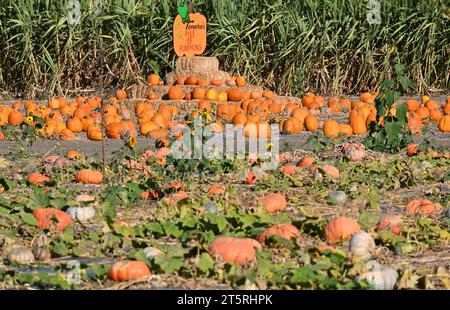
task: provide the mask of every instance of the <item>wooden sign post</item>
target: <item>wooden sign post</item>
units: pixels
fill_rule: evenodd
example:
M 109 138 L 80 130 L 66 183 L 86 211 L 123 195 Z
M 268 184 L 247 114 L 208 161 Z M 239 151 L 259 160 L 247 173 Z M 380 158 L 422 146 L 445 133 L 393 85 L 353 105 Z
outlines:
M 173 27 L 174 45 L 174 49 L 178 57 L 188 56 L 186 57 L 192 57 L 196 55 L 200 55 L 206 50 L 207 24 L 206 17 L 200 13 L 192 13 L 192 4 L 184 3 L 182 6 L 178 7 L 178 14 L 175 19 Z

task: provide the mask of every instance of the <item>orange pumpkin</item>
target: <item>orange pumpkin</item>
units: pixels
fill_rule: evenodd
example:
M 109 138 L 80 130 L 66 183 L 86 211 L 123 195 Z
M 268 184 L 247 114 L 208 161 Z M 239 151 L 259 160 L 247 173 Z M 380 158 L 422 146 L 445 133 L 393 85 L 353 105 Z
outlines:
M 185 79 L 184 84 L 185 85 L 197 85 L 197 81 L 198 81 L 196 77 L 192 75 L 190 76 L 189 77 Z
M 407 108 L 407 110 L 410 112 L 416 112 L 419 108 L 419 102 L 416 100 L 406 100 L 406 103 L 405 101 Z
M 239 102 L 243 100 L 244 96 L 244 95 L 240 90 L 236 89 L 229 89 L 227 93 L 228 99 L 231 101 Z
M 346 98 L 342 98 L 344 99 L 341 99 L 339 103 L 340 103 L 341 109 L 346 109 L 344 110 L 350 111 L 352 107 L 352 103 L 351 103 L 350 99 Z
M 102 141 L 103 140 L 103 136 L 101 128 L 97 126 L 93 125 L 92 125 L 88 127 L 87 134 L 87 138 L 90 140 L 98 141 Z
M 430 116 L 433 121 L 438 123 L 443 116 L 443 115 L 439 109 L 432 109 L 434 110 L 430 110 Z
M 428 217 L 436 215 L 437 212 L 441 210 L 441 206 L 438 204 L 433 204 L 430 200 L 426 199 L 416 199 L 409 201 L 406 206 L 406 213 L 410 215 L 413 215 L 420 214 Z
M 402 223 L 402 219 L 400 215 L 385 215 L 387 216 L 383 216 L 377 224 L 375 230 L 378 232 L 388 230 L 395 234 L 400 235 L 402 231 L 402 229 L 400 225 Z
M 427 123 L 429 122 L 430 112 L 428 108 L 424 106 L 421 106 L 417 111 L 417 113 L 420 117 L 423 123 Z
M 225 189 L 222 185 L 218 184 L 214 184 L 208 191 L 208 196 L 212 198 L 216 196 L 219 196 L 224 194 L 226 190 Z
M 183 76 L 179 76 L 176 81 L 175 84 L 175 85 L 179 85 L 181 86 L 185 85 L 186 78 Z
M 9 114 L 8 119 L 8 123 L 13 126 L 16 126 L 20 125 L 24 121 L 24 117 L 21 112 L 16 110 L 12 110 Z
M 307 130 L 311 132 L 315 132 L 318 128 L 319 126 L 319 122 L 316 116 L 312 115 L 307 115 L 305 119 L 305 126 Z
M 444 114 L 449 115 L 450 115 L 450 102 L 447 102 L 444 106 L 443 108 Z
M 446 115 L 442 117 L 439 122 L 438 127 L 441 132 L 450 132 L 450 115 Z
M 367 116 L 362 111 L 358 110 L 352 110 L 349 117 L 349 123 L 352 128 L 353 133 L 357 135 L 363 135 L 367 133 L 366 120 Z
M 37 227 L 40 229 L 48 229 L 53 230 L 62 231 L 68 226 L 72 224 L 72 221 L 70 217 L 67 213 L 54 208 L 38 208 L 33 211 L 33 215 L 37 222 Z M 54 220 L 54 219 L 56 219 L 56 224 Z
M 67 157 L 70 159 L 77 159 L 82 158 L 82 154 L 80 152 L 73 150 L 71 150 L 67 152 Z
M 341 108 L 339 98 L 335 97 L 329 97 L 328 100 L 328 105 L 330 109 L 331 107 L 332 112 L 336 113 L 341 111 Z
M 300 233 L 298 229 L 294 226 L 290 224 L 278 224 L 266 229 L 262 232 L 262 233 L 258 235 L 257 239 L 263 244 L 267 236 L 276 235 L 288 240 L 297 239 L 300 237 Z
M 325 230 L 325 236 L 327 241 L 332 243 L 336 243 L 336 242 L 349 240 L 354 234 L 358 233 L 361 229 L 358 223 L 353 219 L 345 216 L 341 216 L 336 218 L 332 220 L 326 225 Z
M 337 121 L 333 120 L 326 120 L 323 126 L 323 132 L 326 137 L 337 138 L 338 138 L 339 134 L 339 125 Z
M 101 184 L 103 181 L 103 175 L 101 172 L 87 169 L 82 169 L 76 174 L 75 178 L 77 182 L 88 184 Z
M 305 156 L 302 160 L 298 162 L 297 166 L 302 167 L 300 168 L 305 168 L 309 167 L 315 162 L 315 158 L 311 156 Z
M 123 262 L 118 262 L 113 265 L 111 269 L 107 272 L 109 279 L 115 281 L 128 281 L 132 280 L 139 279 L 151 276 L 151 271 L 145 262 L 141 261 L 121 261 Z
M 261 204 L 264 206 L 266 211 L 270 213 L 272 213 L 284 210 L 287 206 L 287 202 L 284 196 L 280 194 L 275 193 L 271 193 L 260 200 Z
M 425 103 L 425 107 L 427 107 L 430 111 L 432 110 L 436 110 L 440 109 L 440 105 L 437 101 L 433 100 L 429 100 Z
M 416 155 L 417 153 L 418 155 L 419 150 L 419 146 L 417 145 L 411 144 L 407 146 L 406 150 L 406 154 L 411 157 L 412 156 Z
M 205 88 L 199 87 L 195 87 L 192 93 L 192 98 L 196 100 L 203 100 L 205 98 L 207 90 Z
M 120 90 L 116 90 L 116 94 L 115 97 L 119 100 L 125 100 L 127 98 L 127 94 L 125 90 L 121 89 Z
M 29 183 L 30 183 L 39 187 L 40 187 L 43 185 L 40 183 L 45 182 L 50 182 L 51 180 L 50 178 L 42 174 L 38 173 L 33 173 L 29 175 L 27 179 Z
M 289 175 L 293 175 L 297 173 L 297 169 L 296 169 L 295 165 L 291 164 L 287 164 L 281 168 L 280 171 L 285 174 Z
M 246 81 L 245 77 L 241 76 L 237 76 L 239 77 L 236 77 L 235 81 L 237 86 L 242 87 L 246 85 Z
M 339 124 L 339 133 L 344 135 L 348 137 L 352 136 L 353 132 L 353 131 L 352 127 L 348 124 Z
M 221 84 L 223 84 L 221 80 L 211 80 L 210 83 L 210 85 L 214 86 L 218 86 L 219 87 L 223 85 Z
M 212 256 L 220 258 L 224 263 L 233 263 L 239 266 L 244 264 L 248 262 L 256 260 L 256 251 L 262 251 L 262 245 L 257 241 L 252 239 L 246 238 L 240 238 L 219 236 L 213 241 L 209 247 L 209 252 Z
M 171 100 L 181 100 L 183 97 L 183 90 L 181 87 L 177 86 L 170 86 L 168 92 L 168 98 Z
M 324 172 L 331 178 L 333 179 L 337 179 L 340 177 L 340 173 L 338 169 L 335 167 L 325 164 L 327 165 L 322 165 L 320 168 Z M 319 168 L 315 166 L 311 168 L 311 172 L 315 173 Z
M 67 120 L 67 128 L 73 132 L 73 133 L 77 133 L 83 131 L 83 125 L 82 121 L 78 118 L 76 117 L 72 117 Z
M 160 82 L 160 79 L 158 75 L 156 74 L 152 74 L 148 76 L 147 81 L 149 85 L 154 86 L 159 86 Z
M 410 133 L 417 134 L 422 134 L 422 131 L 423 125 L 421 117 L 416 113 L 412 113 L 408 115 L 407 128 L 412 132 Z

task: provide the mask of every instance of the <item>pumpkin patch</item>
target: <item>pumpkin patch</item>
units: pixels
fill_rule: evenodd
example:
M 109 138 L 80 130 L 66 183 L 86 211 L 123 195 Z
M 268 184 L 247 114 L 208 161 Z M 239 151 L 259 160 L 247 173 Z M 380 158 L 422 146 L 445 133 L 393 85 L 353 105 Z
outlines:
M 1 31 L 6 41 L 0 48 L 0 144 L 0 289 L 65 290 L 157 289 L 314 290 L 390 290 L 449 289 L 448 272 L 450 161 L 450 100 L 448 96 L 448 54 L 444 47 L 447 14 L 432 1 L 426 5 L 406 3 L 388 3 L 389 12 L 377 26 L 367 26 L 365 4 L 352 1 L 268 1 L 253 4 L 243 1 L 201 1 L 198 5 L 185 0 L 177 7 L 165 0 L 155 1 L 149 9 L 147 1 L 104 3 L 99 17 L 90 15 L 91 5 L 81 5 L 81 19 L 75 22 L 70 0 L 62 15 L 59 6 L 51 1 L 30 5 L 5 0 L 5 9 L 0 10 Z M 421 30 L 412 39 L 404 32 Z M 35 27 L 44 24 L 45 32 Z M 293 9 L 302 14 L 288 14 Z M 369 36 L 377 40 L 362 41 Z

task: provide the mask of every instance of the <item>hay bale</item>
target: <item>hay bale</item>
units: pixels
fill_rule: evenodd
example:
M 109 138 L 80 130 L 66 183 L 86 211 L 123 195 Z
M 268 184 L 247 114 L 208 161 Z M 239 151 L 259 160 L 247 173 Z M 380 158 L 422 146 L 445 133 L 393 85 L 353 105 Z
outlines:
M 196 72 L 219 71 L 219 60 L 215 57 L 181 57 L 177 59 L 176 66 L 176 71 L 182 72 L 183 71 Z

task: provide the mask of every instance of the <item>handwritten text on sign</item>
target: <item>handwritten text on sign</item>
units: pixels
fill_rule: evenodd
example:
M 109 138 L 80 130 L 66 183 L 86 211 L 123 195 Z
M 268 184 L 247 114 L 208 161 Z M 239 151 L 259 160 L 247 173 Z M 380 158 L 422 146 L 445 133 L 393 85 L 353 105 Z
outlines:
M 206 21 L 206 17 L 200 13 L 189 13 L 190 22 L 184 24 L 180 14 L 175 19 L 173 28 L 174 40 L 174 48 L 176 53 L 179 57 L 186 56 L 190 57 L 201 54 L 205 51 L 206 47 L 207 25 Z

